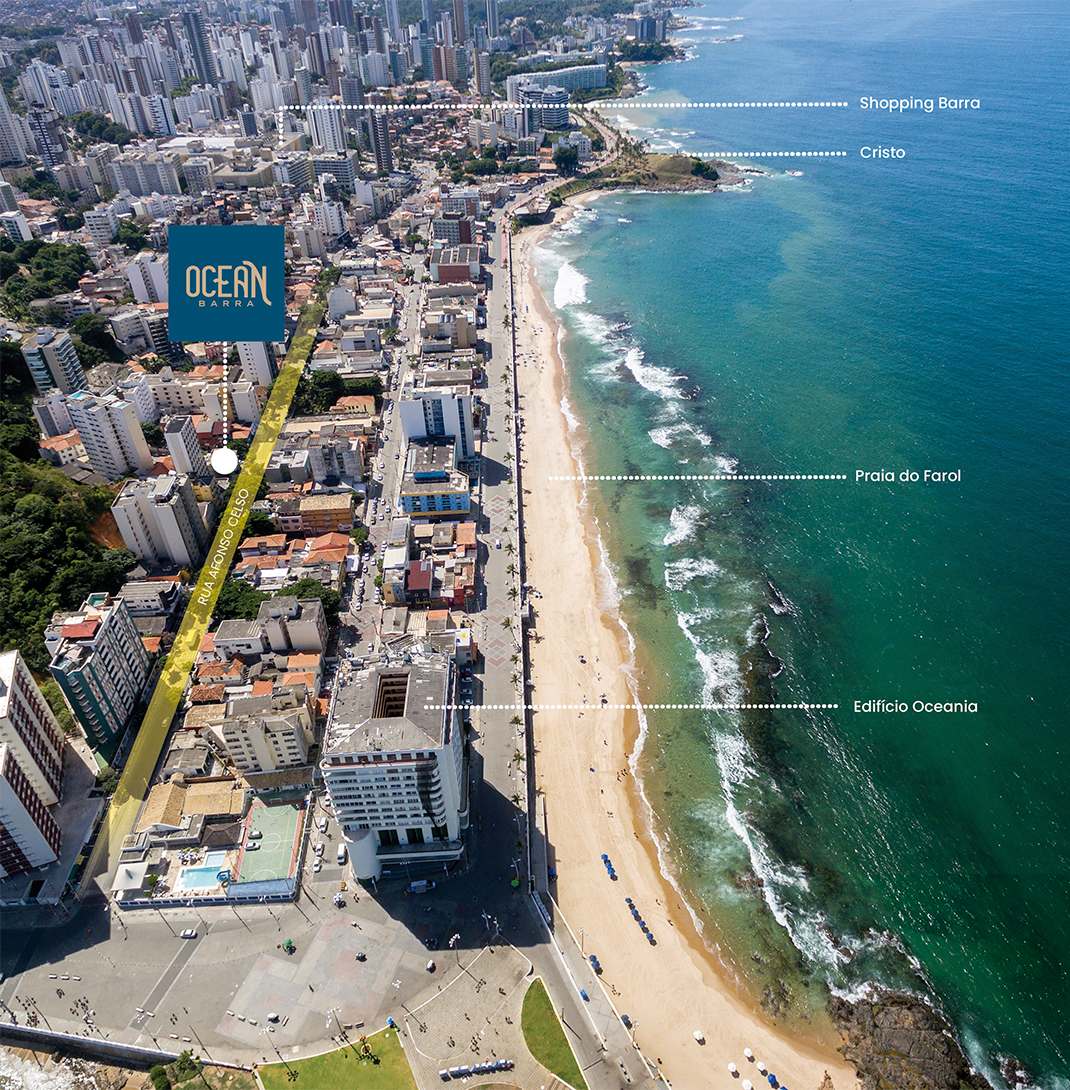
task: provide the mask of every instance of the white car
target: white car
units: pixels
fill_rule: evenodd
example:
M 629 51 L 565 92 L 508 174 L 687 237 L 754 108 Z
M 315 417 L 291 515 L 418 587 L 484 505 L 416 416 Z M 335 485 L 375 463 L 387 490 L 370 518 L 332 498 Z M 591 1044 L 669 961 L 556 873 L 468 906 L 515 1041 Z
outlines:
M 495 546 L 496 549 L 501 549 L 502 547 L 502 543 L 500 539 L 496 539 Z
M 312 869 L 314 873 L 319 872 L 322 868 L 322 860 L 318 857 L 314 860 Z
M 325 844 L 321 841 L 316 843 L 314 847 L 314 854 L 318 857 L 322 856 L 325 848 Z
M 185 939 L 193 939 L 197 937 L 197 931 L 194 929 L 186 929 L 181 931 L 180 936 Z

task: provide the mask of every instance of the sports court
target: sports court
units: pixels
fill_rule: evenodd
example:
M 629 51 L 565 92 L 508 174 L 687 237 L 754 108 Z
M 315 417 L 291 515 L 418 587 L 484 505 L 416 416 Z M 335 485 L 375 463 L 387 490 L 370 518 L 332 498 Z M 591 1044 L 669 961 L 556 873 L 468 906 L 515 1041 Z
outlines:
M 252 805 L 249 813 L 239 866 L 238 882 L 243 883 L 289 878 L 295 870 L 305 805 L 298 803 L 268 805 L 257 800 Z M 249 850 L 251 844 L 259 845 L 254 850 Z M 255 831 L 263 835 L 258 837 L 252 836 Z

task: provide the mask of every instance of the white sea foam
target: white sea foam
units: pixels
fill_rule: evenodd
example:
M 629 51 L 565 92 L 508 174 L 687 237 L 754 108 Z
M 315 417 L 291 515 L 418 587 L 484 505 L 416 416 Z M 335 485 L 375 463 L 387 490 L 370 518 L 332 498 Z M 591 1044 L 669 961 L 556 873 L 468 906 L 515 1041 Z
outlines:
M 708 557 L 685 557 L 665 565 L 665 579 L 668 589 L 672 591 L 681 591 L 697 578 L 709 579 L 723 574 L 723 570 L 715 561 Z M 714 616 L 717 612 L 711 608 L 706 616 Z M 690 614 L 693 618 L 696 614 Z
M 663 538 L 663 545 L 668 546 L 676 545 L 690 538 L 698 524 L 702 514 L 702 508 L 692 505 L 688 505 L 681 508 L 673 507 L 670 516 L 670 528 Z
M 618 217 L 617 222 L 623 224 L 629 224 L 633 221 L 624 217 Z
M 667 400 L 681 400 L 679 385 L 685 378 L 667 368 L 644 364 L 644 352 L 638 345 L 633 345 L 626 352 L 623 361 L 639 384 L 649 391 L 658 395 Z
M 585 289 L 589 279 L 581 273 L 569 262 L 565 261 L 559 271 L 554 290 L 554 305 L 559 310 L 569 306 L 573 306 L 588 301 Z
M 665 449 L 669 449 L 675 444 L 688 439 L 695 439 L 704 447 L 711 445 L 713 440 L 707 433 L 688 421 L 682 421 L 663 425 L 649 430 L 648 435 L 655 444 Z M 670 408 L 679 408 L 674 403 L 670 403 Z

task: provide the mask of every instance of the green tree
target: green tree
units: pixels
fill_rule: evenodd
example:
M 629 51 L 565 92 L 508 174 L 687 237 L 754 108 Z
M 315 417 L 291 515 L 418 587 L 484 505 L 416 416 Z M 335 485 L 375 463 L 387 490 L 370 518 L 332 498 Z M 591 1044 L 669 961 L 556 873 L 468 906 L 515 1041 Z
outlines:
M 250 513 L 246 524 L 245 531 L 247 537 L 261 537 L 270 536 L 278 532 L 271 519 L 265 512 L 255 510 Z
M 579 155 L 576 149 L 563 142 L 558 142 L 553 154 L 553 160 L 559 172 L 564 175 L 574 173 L 578 165 Z
M 119 226 L 117 241 L 132 250 L 139 252 L 149 248 L 149 239 L 143 230 L 136 224 L 129 220 L 123 220 Z
M 87 314 L 79 317 L 70 325 L 70 333 L 80 338 L 83 342 L 101 349 L 109 359 L 115 362 L 120 362 L 125 358 L 118 346 L 112 334 L 108 321 L 101 314 Z
M 310 577 L 299 580 L 294 586 L 279 591 L 274 597 L 292 596 L 301 599 L 318 599 L 322 602 L 326 619 L 329 625 L 333 625 L 337 620 L 341 598 L 338 591 L 324 586 L 315 579 Z
M 150 447 L 154 447 L 158 448 L 163 446 L 165 441 L 163 430 L 158 423 L 146 422 L 141 422 L 141 429 L 146 441 Z
M 219 621 L 231 619 L 252 620 L 256 618 L 260 605 L 272 596 L 252 587 L 241 579 L 226 579 L 223 584 L 217 601 L 214 617 Z
M 359 548 L 367 541 L 369 534 L 367 526 L 357 526 L 352 529 L 350 533 L 351 538 Z

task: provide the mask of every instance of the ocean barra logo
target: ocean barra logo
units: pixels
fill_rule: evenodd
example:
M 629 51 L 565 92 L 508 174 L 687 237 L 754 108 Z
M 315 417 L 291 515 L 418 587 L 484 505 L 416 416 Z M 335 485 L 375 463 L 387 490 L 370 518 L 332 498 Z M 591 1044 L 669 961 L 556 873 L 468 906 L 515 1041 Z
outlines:
M 284 229 L 280 226 L 234 226 L 176 226 L 169 229 L 169 336 L 172 341 L 240 340 L 245 341 L 283 340 L 285 336 L 284 307 Z

